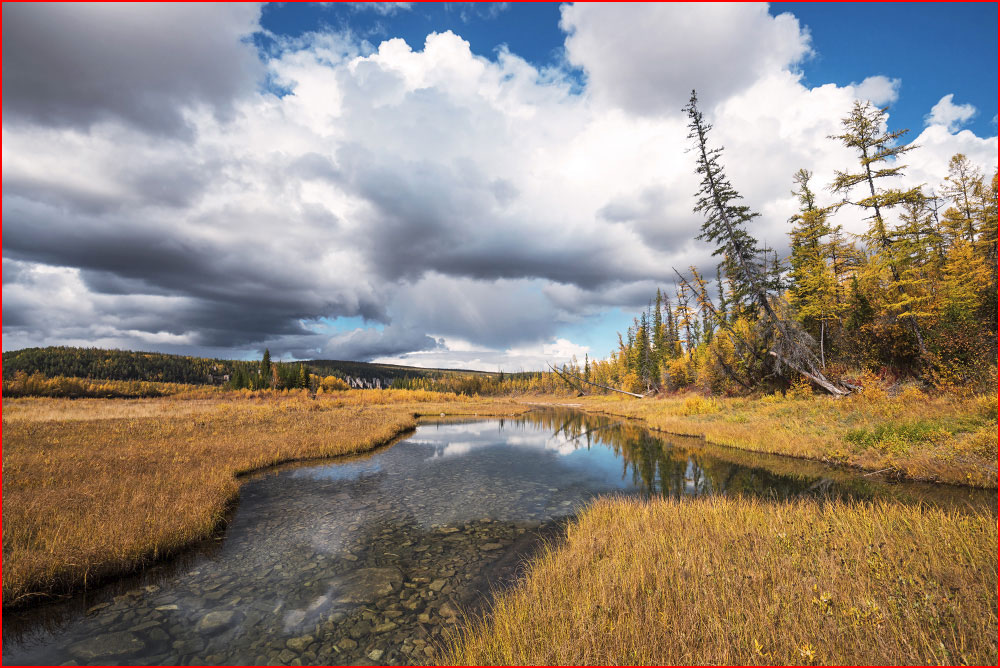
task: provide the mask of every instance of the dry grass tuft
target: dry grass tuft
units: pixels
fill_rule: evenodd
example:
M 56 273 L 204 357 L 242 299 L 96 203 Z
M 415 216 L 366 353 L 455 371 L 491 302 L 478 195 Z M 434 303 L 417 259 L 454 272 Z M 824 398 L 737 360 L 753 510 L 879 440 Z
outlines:
M 499 598 L 488 621 L 475 623 L 443 658 L 443 663 L 459 665 L 774 664 L 997 664 L 997 519 L 903 505 L 802 501 L 785 504 L 719 497 L 682 500 L 598 500 L 570 526 L 566 543 L 536 560 L 522 584 Z
M 16 399 L 3 402 L 3 606 L 25 603 L 51 593 L 79 588 L 97 580 L 127 572 L 178 550 L 211 533 L 238 492 L 238 474 L 287 461 L 340 455 L 373 449 L 415 426 L 415 414 L 512 415 L 527 409 L 508 400 L 479 400 L 419 391 L 375 390 L 326 394 L 316 401 L 301 393 L 233 392 L 210 399 Z

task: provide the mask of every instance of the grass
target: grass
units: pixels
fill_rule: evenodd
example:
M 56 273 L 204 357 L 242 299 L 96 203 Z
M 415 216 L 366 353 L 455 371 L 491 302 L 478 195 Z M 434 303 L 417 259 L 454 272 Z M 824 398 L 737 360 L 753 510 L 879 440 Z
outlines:
M 519 586 L 497 598 L 489 618 L 475 621 L 442 658 L 444 665 L 623 664 L 666 665 L 699 664 L 997 664 L 997 525 L 995 516 L 967 515 L 916 506 L 808 501 L 773 503 L 738 498 L 706 497 L 682 500 L 599 499 L 571 524 L 564 545 L 549 548 L 531 567 Z
M 415 415 L 513 415 L 529 408 L 506 400 L 472 399 L 421 391 L 370 390 L 328 394 L 314 400 L 300 394 L 233 392 L 209 398 L 107 399 L 7 399 L 3 407 L 3 604 L 6 608 L 75 589 L 140 568 L 153 560 L 169 555 L 212 533 L 237 495 L 240 474 L 287 461 L 356 453 L 382 445 L 415 426 Z
M 911 387 L 893 398 L 876 389 L 838 400 L 821 396 L 798 398 L 706 398 L 696 395 L 676 395 L 661 399 L 638 399 L 596 396 L 577 399 L 583 410 L 640 419 L 655 430 L 702 437 L 714 443 L 747 450 L 818 460 L 874 471 L 885 471 L 902 478 L 993 488 L 997 487 L 997 393 L 972 397 L 929 396 Z

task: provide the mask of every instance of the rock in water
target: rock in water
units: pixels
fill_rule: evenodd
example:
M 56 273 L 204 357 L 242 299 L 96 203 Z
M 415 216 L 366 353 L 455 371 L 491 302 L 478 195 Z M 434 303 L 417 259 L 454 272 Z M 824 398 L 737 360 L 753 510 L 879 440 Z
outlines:
M 133 633 L 123 631 L 99 635 L 70 645 L 69 650 L 74 657 L 81 659 L 88 660 L 124 656 L 136 653 L 144 649 L 146 644 Z
M 336 603 L 343 604 L 369 603 L 377 599 L 385 597 L 400 589 L 402 584 L 402 574 L 397 568 L 363 568 L 331 581 L 331 585 L 335 591 L 334 595 Z
M 209 612 L 202 617 L 197 626 L 198 631 L 204 633 L 211 633 L 216 632 L 229 626 L 235 622 L 237 618 L 237 613 L 230 610 Z

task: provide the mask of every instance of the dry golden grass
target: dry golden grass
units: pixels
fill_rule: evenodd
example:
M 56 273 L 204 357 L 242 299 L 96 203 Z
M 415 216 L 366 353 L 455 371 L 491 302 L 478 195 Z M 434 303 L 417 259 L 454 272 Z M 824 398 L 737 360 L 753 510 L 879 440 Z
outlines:
M 874 471 L 883 470 L 905 478 L 995 488 L 997 484 L 997 393 L 972 397 L 929 396 L 911 387 L 893 398 L 876 389 L 838 400 L 821 396 L 798 398 L 706 398 L 693 394 L 641 400 L 613 397 L 586 397 L 574 400 L 584 410 L 640 419 L 655 430 L 702 437 L 711 442 L 747 450 L 820 460 Z
M 28 602 L 43 595 L 78 588 L 99 579 L 133 570 L 213 532 L 240 486 L 236 475 L 282 462 L 346 454 L 373 449 L 415 426 L 415 414 L 512 415 L 529 408 L 506 400 L 480 400 L 428 392 L 375 390 L 326 394 L 315 401 L 302 394 L 233 392 L 211 400 L 168 398 L 144 400 L 93 399 L 16 399 L 3 402 L 3 606 Z
M 905 505 L 802 501 L 787 504 L 718 497 L 681 500 L 599 499 L 570 526 L 566 543 L 541 555 L 518 586 L 497 599 L 490 619 L 478 622 L 443 656 L 443 663 L 459 665 L 622 664 L 997 664 L 997 524 L 994 516 L 964 515 Z

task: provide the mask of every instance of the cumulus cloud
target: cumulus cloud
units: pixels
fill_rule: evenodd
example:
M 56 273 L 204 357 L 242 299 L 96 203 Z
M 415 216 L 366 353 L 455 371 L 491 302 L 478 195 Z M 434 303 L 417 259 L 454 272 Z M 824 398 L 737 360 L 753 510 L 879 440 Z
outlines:
M 54 125 L 85 129 L 101 121 L 120 120 L 154 133 L 175 135 L 188 132 L 185 113 L 191 107 L 206 106 L 220 114 L 231 114 L 235 98 L 252 93 L 264 69 L 247 37 L 258 28 L 260 6 L 247 3 L 84 3 L 72 4 L 22 3 L 5 7 L 3 26 L 3 107 L 5 127 L 10 121 Z
M 714 104 L 750 86 L 764 73 L 792 67 L 811 53 L 809 34 L 789 12 L 771 17 L 766 3 L 646 3 L 625 5 L 618 3 L 581 3 L 562 5 L 561 27 L 567 32 L 566 49 L 569 62 L 583 69 L 586 75 L 588 92 L 602 103 L 640 114 L 658 114 L 674 112 L 686 103 L 691 90 L 696 88 L 705 104 Z
M 885 106 L 894 102 L 898 99 L 901 80 L 897 78 L 892 78 L 881 75 L 875 75 L 864 79 L 860 84 L 853 84 L 855 98 L 864 101 L 868 101 L 877 106 Z
M 3 117 L 4 348 L 65 343 L 229 355 L 270 348 L 274 355 L 388 360 L 432 366 L 533 369 L 592 351 L 565 339 L 564 330 L 610 308 L 642 308 L 658 286 L 670 287 L 674 267 L 694 266 L 714 277 L 716 259 L 708 245 L 694 240 L 700 222 L 691 210 L 697 185 L 682 107 L 692 86 L 705 84 L 703 107 L 733 184 L 762 215 L 753 232 L 779 250 L 787 243 L 787 219 L 795 210 L 790 177 L 801 166 L 812 170 L 822 198 L 835 170 L 858 164 L 852 152 L 829 139 L 857 96 L 887 100 L 899 87 L 890 78 L 871 77 L 856 85 L 805 87 L 793 67 L 808 53 L 808 35 L 790 14 L 771 18 L 760 6 L 642 6 L 624 10 L 589 6 L 563 9 L 569 59 L 585 70 L 588 82 L 581 93 L 571 73 L 557 68 L 541 71 L 507 50 L 490 59 L 473 55 L 468 42 L 450 32 L 429 35 L 421 49 L 392 38 L 374 48 L 343 33 L 321 32 L 281 40 L 259 65 L 276 90 L 251 87 L 256 74 L 212 97 L 202 89 L 219 71 L 183 87 L 165 73 L 145 88 L 165 109 L 147 113 L 139 102 L 111 98 L 88 105 L 73 88 L 40 96 L 30 87 L 3 99 L 19 111 Z M 916 141 L 922 146 L 907 155 L 909 182 L 939 184 L 951 153 L 963 151 L 986 171 L 995 163 L 996 141 L 934 123 Z M 239 64 L 255 15 L 241 8 L 212 41 L 190 36 L 192 50 L 221 48 Z M 81 63 L 103 62 L 116 40 L 109 32 L 102 44 L 80 43 Z M 42 41 L 33 47 L 38 64 L 65 60 L 63 46 Z M 591 43 L 604 47 L 609 63 L 586 53 Z M 686 50 L 695 83 L 675 61 Z M 337 318 L 355 318 L 349 331 L 336 331 Z M 860 232 L 862 223 L 844 214 L 845 227 Z M 165 54 L 163 42 L 152 37 L 151 54 Z M 139 72 L 154 55 L 140 54 L 134 66 Z M 662 47 L 651 37 L 660 30 L 672 43 Z M 631 62 L 638 74 L 616 83 Z M 36 72 L 59 80 L 61 67 Z
M 924 118 L 927 126 L 938 125 L 943 126 L 950 132 L 956 132 L 961 126 L 972 118 L 978 112 L 973 104 L 953 104 L 953 94 L 948 94 L 943 97 L 932 107 L 930 113 Z

